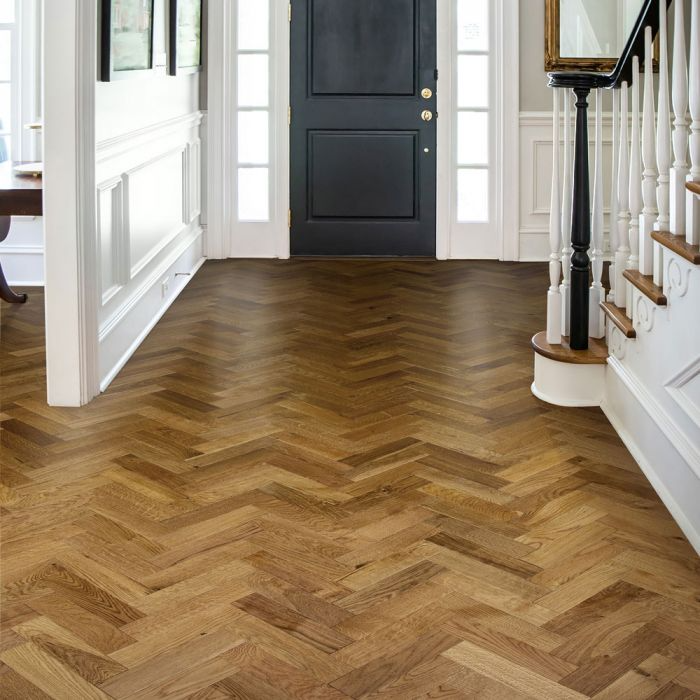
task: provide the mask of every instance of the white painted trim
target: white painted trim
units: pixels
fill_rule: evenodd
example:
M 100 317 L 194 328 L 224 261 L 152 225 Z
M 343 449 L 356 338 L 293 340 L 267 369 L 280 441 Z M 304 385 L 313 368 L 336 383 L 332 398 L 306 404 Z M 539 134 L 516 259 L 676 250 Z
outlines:
M 97 330 L 98 289 L 97 285 L 95 179 L 96 158 L 95 135 L 95 68 L 97 64 L 97 13 L 95 0 L 64 0 L 60 3 L 45 2 L 45 45 L 44 67 L 45 85 L 62 88 L 45 90 L 45 119 L 44 140 L 45 152 L 44 201 L 45 229 L 47 390 L 49 404 L 61 406 L 79 406 L 88 402 L 99 393 Z
M 11 255 L 43 255 L 44 247 L 40 245 L 21 245 L 3 244 L 0 248 L 0 256 Z
M 601 404 L 601 408 L 633 457 L 695 550 L 700 554 L 700 519 L 697 504 L 700 500 L 700 482 L 697 478 L 698 472 L 698 462 L 688 461 L 687 445 L 680 446 L 667 430 L 668 426 L 662 426 L 658 420 L 658 403 L 643 389 L 618 360 L 610 357 L 609 366 L 611 370 L 606 395 Z
M 700 479 L 700 446 L 693 445 L 675 423 L 666 411 L 639 380 L 615 357 L 610 357 L 607 363 L 620 379 L 629 392 L 654 422 L 658 429 L 673 446 L 698 479 Z
M 198 228 L 193 235 L 186 240 L 149 278 L 110 321 L 109 326 L 104 328 L 100 334 L 100 344 L 104 344 L 120 325 L 128 321 L 129 316 L 139 305 L 148 303 L 147 293 L 159 284 L 161 278 L 186 258 L 188 253 L 195 249 L 202 236 L 202 231 Z M 136 337 L 102 378 L 100 384 L 101 391 L 105 391 L 180 294 L 189 283 L 206 260 L 205 256 L 199 256 L 191 267 L 187 270 L 187 274 L 180 277 L 181 283 L 174 288 L 152 316 L 148 323 Z
M 207 229 L 205 254 L 212 259 L 228 258 L 229 244 L 228 240 L 231 227 L 231 204 L 233 196 L 233 160 L 232 145 L 234 138 L 232 126 L 232 102 L 234 93 L 233 36 L 233 17 L 236 4 L 228 0 L 208 0 L 208 58 L 207 69 L 208 91 L 207 131 L 208 135 L 207 181 Z
M 455 3 L 451 0 L 437 1 L 437 59 L 438 77 L 437 102 L 437 143 L 436 242 L 436 259 L 445 260 L 451 257 L 452 213 L 455 207 L 453 189 L 453 125 L 454 121 L 453 108 L 453 63 L 455 35 Z
M 497 49 L 500 57 L 500 70 L 501 102 L 499 111 L 501 136 L 500 141 L 501 146 L 497 163 L 500 185 L 497 207 L 502 216 L 498 226 L 501 233 L 501 259 L 507 261 L 518 260 L 520 256 L 519 194 L 520 188 L 519 166 L 520 150 L 520 112 L 519 19 L 520 3 L 516 0 L 502 0 L 499 10 L 501 16 L 499 23 L 501 30 Z
M 279 2 L 272 0 L 273 10 L 271 14 L 272 27 L 271 38 L 271 85 L 272 93 L 270 119 L 273 125 L 273 135 L 270 166 L 271 170 L 271 191 L 272 197 L 270 209 L 275 240 L 275 256 L 287 260 L 290 256 L 290 231 L 288 225 L 288 213 L 290 206 L 290 130 L 288 122 L 287 108 L 290 104 L 290 65 L 291 33 L 288 18 L 287 2 Z
M 200 111 L 191 113 L 162 121 L 103 140 L 96 144 L 97 159 L 99 163 L 137 149 L 143 144 L 151 142 L 154 137 L 159 138 L 188 129 L 196 129 L 202 124 L 204 113 Z
M 202 235 L 202 228 L 196 227 L 168 255 L 131 294 L 119 307 L 114 314 L 103 323 L 99 330 L 99 342 L 102 343 L 129 314 L 140 301 L 148 290 L 162 278 L 167 271 Z

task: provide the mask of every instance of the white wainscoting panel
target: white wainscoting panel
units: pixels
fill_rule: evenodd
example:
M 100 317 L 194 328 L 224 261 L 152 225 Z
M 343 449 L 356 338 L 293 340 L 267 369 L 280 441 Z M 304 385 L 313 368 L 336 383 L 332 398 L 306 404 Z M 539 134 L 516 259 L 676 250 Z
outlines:
M 549 217 L 552 175 L 553 126 L 551 112 L 521 112 L 520 117 L 520 261 L 545 261 L 549 259 Z M 609 218 L 612 169 L 612 115 L 605 112 L 603 124 L 603 163 L 606 243 L 604 252 L 609 255 L 608 246 Z M 594 151 L 593 136 L 595 99 L 593 97 L 589 123 L 591 192 L 593 187 L 594 167 Z M 560 165 L 563 170 L 563 160 Z
M 10 233 L 5 241 L 0 246 L 0 259 L 6 278 L 10 284 L 18 287 L 44 286 L 44 254 L 43 221 L 42 217 L 12 217 Z
M 101 301 L 99 312 L 99 373 L 101 389 L 104 390 L 204 261 L 202 229 L 200 223 L 201 201 L 201 112 L 173 119 L 104 141 L 97 148 L 97 179 L 99 266 Z

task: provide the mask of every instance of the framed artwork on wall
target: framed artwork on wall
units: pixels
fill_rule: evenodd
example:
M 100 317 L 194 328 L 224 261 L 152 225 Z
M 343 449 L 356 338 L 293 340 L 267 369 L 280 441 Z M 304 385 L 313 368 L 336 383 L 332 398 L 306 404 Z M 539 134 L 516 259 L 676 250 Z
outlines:
M 201 70 L 203 53 L 202 44 L 202 10 L 203 0 L 170 0 L 169 23 L 169 75 L 178 75 L 197 72 Z
M 545 71 L 580 71 L 609 72 L 613 70 L 624 50 L 635 23 L 644 4 L 644 0 L 589 0 L 585 2 L 578 0 L 545 0 Z M 654 68 L 658 71 L 659 44 L 657 39 L 655 51 Z
M 141 77 L 151 74 L 154 66 L 153 40 L 154 24 L 154 0 L 102 0 L 101 9 L 101 81 L 108 81 Z

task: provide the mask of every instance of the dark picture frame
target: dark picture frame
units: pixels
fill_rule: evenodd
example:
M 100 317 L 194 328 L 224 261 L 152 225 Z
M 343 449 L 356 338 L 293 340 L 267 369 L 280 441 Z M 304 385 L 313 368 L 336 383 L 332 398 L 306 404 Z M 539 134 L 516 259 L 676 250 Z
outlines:
M 100 79 L 104 82 L 119 80 L 141 78 L 152 75 L 154 70 L 154 26 L 155 0 L 101 0 L 101 60 Z M 115 19 L 121 23 L 115 27 Z
M 168 73 L 172 76 L 195 73 L 201 71 L 203 66 L 203 0 L 169 0 L 169 52 Z

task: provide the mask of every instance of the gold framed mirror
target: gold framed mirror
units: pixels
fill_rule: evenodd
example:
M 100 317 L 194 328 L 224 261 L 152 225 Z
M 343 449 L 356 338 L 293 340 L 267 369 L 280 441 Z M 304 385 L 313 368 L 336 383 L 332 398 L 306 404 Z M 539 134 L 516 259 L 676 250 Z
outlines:
M 561 71 L 577 71 L 608 72 L 612 71 L 622 53 L 643 5 L 643 0 L 545 0 L 545 68 L 546 72 Z

